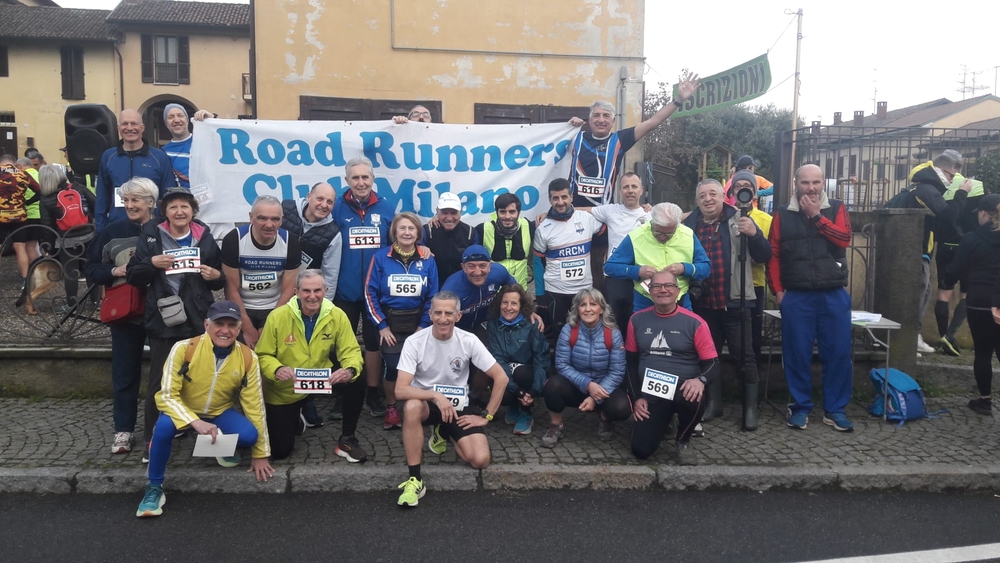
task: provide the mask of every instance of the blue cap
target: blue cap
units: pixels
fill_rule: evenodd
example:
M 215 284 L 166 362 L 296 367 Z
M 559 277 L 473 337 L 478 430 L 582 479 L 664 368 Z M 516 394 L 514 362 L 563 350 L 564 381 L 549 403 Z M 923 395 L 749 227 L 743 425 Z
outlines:
M 474 245 L 467 247 L 463 253 L 462 264 L 473 261 L 491 261 L 490 253 L 486 247 L 481 245 Z
M 209 309 L 208 314 L 208 319 L 214 321 L 223 318 L 230 318 L 238 321 L 241 320 L 241 309 L 234 301 L 220 301 L 212 304 Z

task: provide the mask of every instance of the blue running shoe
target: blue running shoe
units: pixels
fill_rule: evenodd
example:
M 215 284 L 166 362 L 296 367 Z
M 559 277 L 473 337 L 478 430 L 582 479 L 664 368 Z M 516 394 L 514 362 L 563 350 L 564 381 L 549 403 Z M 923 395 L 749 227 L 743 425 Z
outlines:
M 789 410 L 789 415 L 787 420 L 787 424 L 789 427 L 801 430 L 806 430 L 808 419 L 808 413 L 803 411 L 804 412 L 793 413 Z
M 144 497 L 140 504 L 136 513 L 136 517 L 152 517 L 162 515 L 162 508 L 165 503 L 165 494 L 163 493 L 162 486 L 156 485 L 148 485 Z
M 531 412 L 526 410 L 521 410 L 519 417 L 514 427 L 513 432 L 516 435 L 530 435 L 533 427 L 533 418 Z
M 851 432 L 855 429 L 853 423 L 842 413 L 824 413 L 823 423 L 832 427 L 837 431 L 842 432 Z

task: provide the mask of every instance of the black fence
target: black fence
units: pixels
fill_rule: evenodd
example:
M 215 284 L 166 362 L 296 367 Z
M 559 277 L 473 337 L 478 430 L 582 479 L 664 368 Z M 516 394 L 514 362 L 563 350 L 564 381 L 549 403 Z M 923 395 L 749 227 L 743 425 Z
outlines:
M 955 149 L 963 155 L 962 175 L 983 181 L 986 192 L 997 192 L 1000 187 L 1000 129 L 974 129 L 859 127 L 844 125 L 822 126 L 817 123 L 812 126 L 776 134 L 776 164 L 774 168 L 775 202 L 786 202 L 794 168 L 806 164 L 815 164 L 823 169 L 829 195 L 845 202 L 851 210 L 863 211 L 877 208 L 908 185 L 908 176 L 913 167 L 932 159 L 948 149 Z

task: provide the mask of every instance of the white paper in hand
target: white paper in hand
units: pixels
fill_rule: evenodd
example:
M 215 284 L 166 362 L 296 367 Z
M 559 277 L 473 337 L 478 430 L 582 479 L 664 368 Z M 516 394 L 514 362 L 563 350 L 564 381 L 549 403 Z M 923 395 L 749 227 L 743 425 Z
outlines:
M 193 453 L 193 457 L 230 457 L 235 454 L 238 438 L 238 434 L 228 435 L 224 435 L 219 431 L 213 445 L 211 435 L 197 435 L 196 441 Z

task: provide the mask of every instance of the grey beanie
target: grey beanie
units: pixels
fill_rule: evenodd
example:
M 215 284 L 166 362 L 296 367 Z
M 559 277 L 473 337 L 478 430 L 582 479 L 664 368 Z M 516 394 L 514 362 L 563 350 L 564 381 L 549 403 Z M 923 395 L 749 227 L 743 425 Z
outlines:
M 166 124 L 167 115 L 170 110 L 175 108 L 179 109 L 184 112 L 185 116 L 190 120 L 190 116 L 188 114 L 187 110 L 182 105 L 175 103 L 169 103 L 164 107 L 163 114 L 163 120 Z
M 756 175 L 748 170 L 745 169 L 737 171 L 732 177 L 731 185 L 733 190 L 735 190 L 736 183 L 740 180 L 745 180 L 750 182 L 753 186 L 756 191 L 757 185 Z

